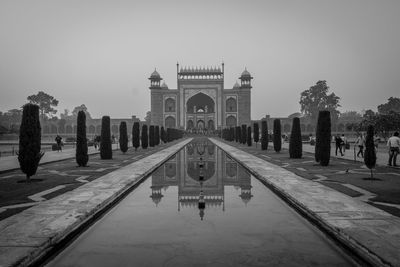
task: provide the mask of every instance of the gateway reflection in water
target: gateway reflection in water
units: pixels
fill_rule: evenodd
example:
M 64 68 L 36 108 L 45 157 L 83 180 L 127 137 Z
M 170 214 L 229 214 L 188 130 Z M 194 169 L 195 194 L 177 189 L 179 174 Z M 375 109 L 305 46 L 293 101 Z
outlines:
M 238 195 L 246 205 L 252 197 L 251 190 L 251 176 L 245 169 L 219 149 L 212 143 L 206 139 L 198 139 L 189 144 L 183 149 L 152 174 L 152 192 L 151 197 L 157 206 L 162 200 L 162 189 L 167 190 L 169 186 L 178 186 L 178 194 L 177 204 L 179 212 L 183 208 L 198 208 L 200 217 L 202 220 L 205 214 L 205 210 L 210 207 L 220 207 L 223 212 L 225 209 L 224 186 L 233 186 L 241 192 Z

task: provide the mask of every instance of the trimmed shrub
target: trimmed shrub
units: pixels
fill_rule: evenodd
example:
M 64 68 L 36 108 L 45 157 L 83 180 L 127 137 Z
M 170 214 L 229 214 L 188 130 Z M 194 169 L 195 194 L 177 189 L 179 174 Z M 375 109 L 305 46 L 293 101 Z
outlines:
M 302 156 L 302 140 L 300 123 L 300 119 L 296 116 L 293 120 L 289 145 L 289 152 L 290 158 L 301 158 Z
M 160 137 L 164 144 L 165 142 L 166 144 L 166 133 L 164 128 L 162 125 L 161 130 Z
M 28 103 L 23 106 L 23 111 L 20 128 L 19 137 L 19 146 L 18 159 L 21 171 L 25 173 L 27 182 L 29 182 L 31 176 L 35 175 L 40 161 L 45 152 L 41 152 L 41 129 L 39 117 L 39 108 L 37 105 Z
M 141 138 L 141 144 L 143 149 L 147 149 L 148 145 L 148 133 L 147 126 L 145 123 L 142 127 Z
M 247 144 L 248 146 L 252 146 L 251 130 L 251 126 L 248 126 L 247 129 Z
M 135 152 L 137 149 L 140 145 L 140 126 L 139 122 L 134 122 L 132 129 L 132 145 L 135 149 Z
M 281 126 L 281 124 L 280 119 L 276 119 L 274 120 L 273 133 L 273 141 L 274 149 L 276 152 L 280 152 L 282 144 Z
M 158 125 L 156 126 L 155 127 L 155 145 L 159 145 L 160 143 L 160 129 Z
M 371 173 L 371 179 L 373 179 L 373 174 L 372 169 L 375 167 L 376 163 L 376 154 L 374 140 L 374 127 L 371 125 L 369 125 L 367 129 L 367 132 L 365 144 L 366 148 L 365 147 L 364 161 L 365 165 L 370 169 Z
M 261 133 L 262 137 L 261 142 L 261 146 L 262 150 L 267 150 L 268 148 L 268 128 L 267 121 L 262 121 Z
M 318 120 L 317 125 L 316 139 L 315 152 L 315 157 L 316 161 L 320 163 L 321 166 L 327 166 L 330 160 L 331 142 L 331 124 L 330 111 L 324 110 L 319 112 Z
M 154 147 L 155 145 L 155 129 L 154 125 L 150 125 L 149 130 L 149 143 L 150 147 Z
M 76 147 L 76 161 L 79 167 L 84 167 L 86 166 L 89 159 L 88 152 L 88 148 L 86 132 L 86 115 L 84 111 L 80 110 L 78 113 L 77 122 L 77 126 Z
M 255 144 L 256 142 L 256 146 L 257 148 L 257 144 L 259 141 L 259 127 L 258 123 L 254 123 L 253 137 Z
M 102 118 L 101 135 L 100 154 L 101 159 L 112 159 L 112 146 L 111 142 L 110 123 L 110 117 L 108 116 L 103 116 Z
M 119 142 L 120 150 L 124 153 L 126 153 L 128 149 L 128 140 L 127 129 L 127 125 L 125 121 L 123 121 L 120 123 L 119 130 Z
M 247 127 L 244 123 L 242 126 L 241 137 L 241 142 L 242 144 L 246 144 L 247 140 Z

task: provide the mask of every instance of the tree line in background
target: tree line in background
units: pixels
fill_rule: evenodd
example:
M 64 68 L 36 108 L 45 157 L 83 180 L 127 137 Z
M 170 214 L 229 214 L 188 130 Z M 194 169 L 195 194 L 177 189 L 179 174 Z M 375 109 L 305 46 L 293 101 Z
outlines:
M 331 119 L 331 114 L 329 110 L 323 110 L 318 112 L 316 132 L 315 151 L 314 155 L 316 161 L 322 166 L 328 166 L 330 161 L 331 149 L 331 142 L 332 138 L 331 129 L 332 120 Z M 251 138 L 252 134 L 251 127 L 244 124 L 241 126 L 225 128 L 220 132 L 220 137 L 227 141 L 233 142 L 234 141 L 240 144 L 246 144 L 250 147 L 252 144 Z M 289 143 L 289 157 L 294 159 L 302 158 L 302 136 L 301 134 L 300 119 L 294 116 Z M 374 125 L 369 124 L 367 128 L 366 146 L 364 162 L 371 171 L 371 179 L 373 179 L 372 169 L 376 166 L 376 151 L 374 143 L 374 138 L 375 130 Z M 278 153 L 282 150 L 282 139 L 280 119 L 275 119 L 273 125 L 273 132 L 272 139 L 274 151 Z M 269 140 L 267 123 L 264 119 L 261 124 L 261 150 L 267 150 Z M 258 123 L 254 123 L 253 128 L 253 139 L 256 144 L 259 140 L 259 127 Z
M 25 173 L 27 182 L 31 181 L 31 176 L 35 175 L 40 161 L 44 154 L 41 150 L 41 135 L 40 114 L 42 114 L 38 105 L 30 103 L 23 105 L 22 118 L 19 133 L 19 144 L 18 159 L 21 171 Z M 141 143 L 142 149 L 147 149 L 149 144 L 153 147 L 160 144 L 160 140 L 164 143 L 171 142 L 183 137 L 183 131 L 178 129 L 167 128 L 151 125 L 148 132 L 146 123 L 143 125 L 141 135 L 139 134 L 140 130 L 140 126 L 139 122 L 135 122 L 132 128 L 132 146 L 137 150 Z M 87 166 L 89 160 L 87 139 L 86 134 L 86 114 L 83 110 L 79 110 L 77 116 L 76 150 L 75 159 L 79 167 L 83 167 Z M 110 116 L 103 116 L 102 120 L 100 142 L 100 155 L 101 159 L 112 159 L 112 144 L 110 126 Z M 128 138 L 126 122 L 121 122 L 119 129 L 119 144 L 120 150 L 125 154 L 128 150 Z
M 331 120 L 333 124 L 340 118 L 347 119 L 353 119 L 361 123 L 357 123 L 347 124 L 347 130 L 358 132 L 367 130 L 368 125 L 373 125 L 376 131 L 385 138 L 389 136 L 391 131 L 395 130 L 400 121 L 400 98 L 390 97 L 386 103 L 377 106 L 377 113 L 369 109 L 362 114 L 355 111 L 348 111 L 341 113 L 337 110 L 340 106 L 340 97 L 328 90 L 330 89 L 325 80 L 320 80 L 314 85 L 300 93 L 300 110 L 305 117 L 310 117 L 313 122 L 317 121 L 318 112 L 321 110 L 328 110 L 331 114 Z M 55 116 L 59 102 L 56 98 L 40 90 L 38 93 L 27 97 L 28 102 L 39 106 L 39 118 L 43 121 L 55 121 L 61 130 L 68 120 L 77 120 L 78 112 L 84 111 L 87 119 L 92 119 L 88 109 L 84 104 L 74 107 L 71 113 L 67 108 L 59 117 Z M 2 113 L 0 110 L 0 133 L 18 133 L 22 115 L 22 108 L 15 108 Z M 148 112 L 145 119 L 146 124 L 150 125 L 150 112 Z

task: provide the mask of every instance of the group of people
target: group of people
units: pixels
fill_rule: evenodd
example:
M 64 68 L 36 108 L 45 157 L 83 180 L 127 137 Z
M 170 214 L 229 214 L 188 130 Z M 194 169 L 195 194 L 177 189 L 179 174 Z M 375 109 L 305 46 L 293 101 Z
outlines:
M 388 166 L 397 166 L 397 156 L 400 152 L 400 143 L 399 132 L 395 132 L 392 137 L 388 138 L 387 144 L 389 155 L 389 159 Z M 344 156 L 346 148 L 350 148 L 350 147 L 344 134 L 341 135 L 337 134 L 334 138 L 336 150 L 335 148 L 335 155 L 337 156 L 339 151 L 341 156 Z M 362 158 L 364 157 L 365 143 L 365 134 L 360 133 L 357 138 L 355 142 L 355 148 L 358 147 L 358 151 L 356 156 Z M 374 137 L 374 141 L 375 153 L 377 152 L 378 148 L 381 139 L 377 133 Z M 310 139 L 311 141 L 311 136 Z
M 392 136 L 388 139 L 387 144 L 389 155 L 388 167 L 389 166 L 398 166 L 397 163 L 397 156 L 400 152 L 400 143 L 399 132 L 396 131 Z M 361 133 L 357 138 L 355 145 L 358 146 L 359 150 L 357 154 L 357 157 L 364 157 L 365 137 L 365 135 Z M 378 147 L 379 143 L 381 140 L 379 136 L 375 134 L 374 138 L 374 142 L 375 152 L 377 152 Z

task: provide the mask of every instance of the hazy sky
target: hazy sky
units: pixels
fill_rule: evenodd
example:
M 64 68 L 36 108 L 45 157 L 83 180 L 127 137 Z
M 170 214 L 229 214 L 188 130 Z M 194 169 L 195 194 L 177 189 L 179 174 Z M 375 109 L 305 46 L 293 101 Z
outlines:
M 400 1 L 379 0 L 373 1 L 359 0 L 229 1 L 83 1 L 0 0 L 0 111 L 6 111 L 26 103 L 26 96 L 44 91 L 61 101 L 57 109 L 61 112 L 66 108 L 71 111 L 74 107 L 84 103 L 93 117 L 108 115 L 115 118 L 136 115 L 142 119 L 150 108 L 149 77 L 155 66 L 170 88 L 176 88 L 176 63 L 189 66 L 216 66 L 225 61 L 225 88 L 231 88 L 246 66 L 254 78 L 252 93 L 252 118 L 257 119 L 268 114 L 272 116 L 285 116 L 300 110 L 299 100 L 301 92 L 313 85 L 319 80 L 326 80 L 331 90 L 341 97 L 341 111 L 352 110 L 374 109 L 393 95 L 400 98 Z

